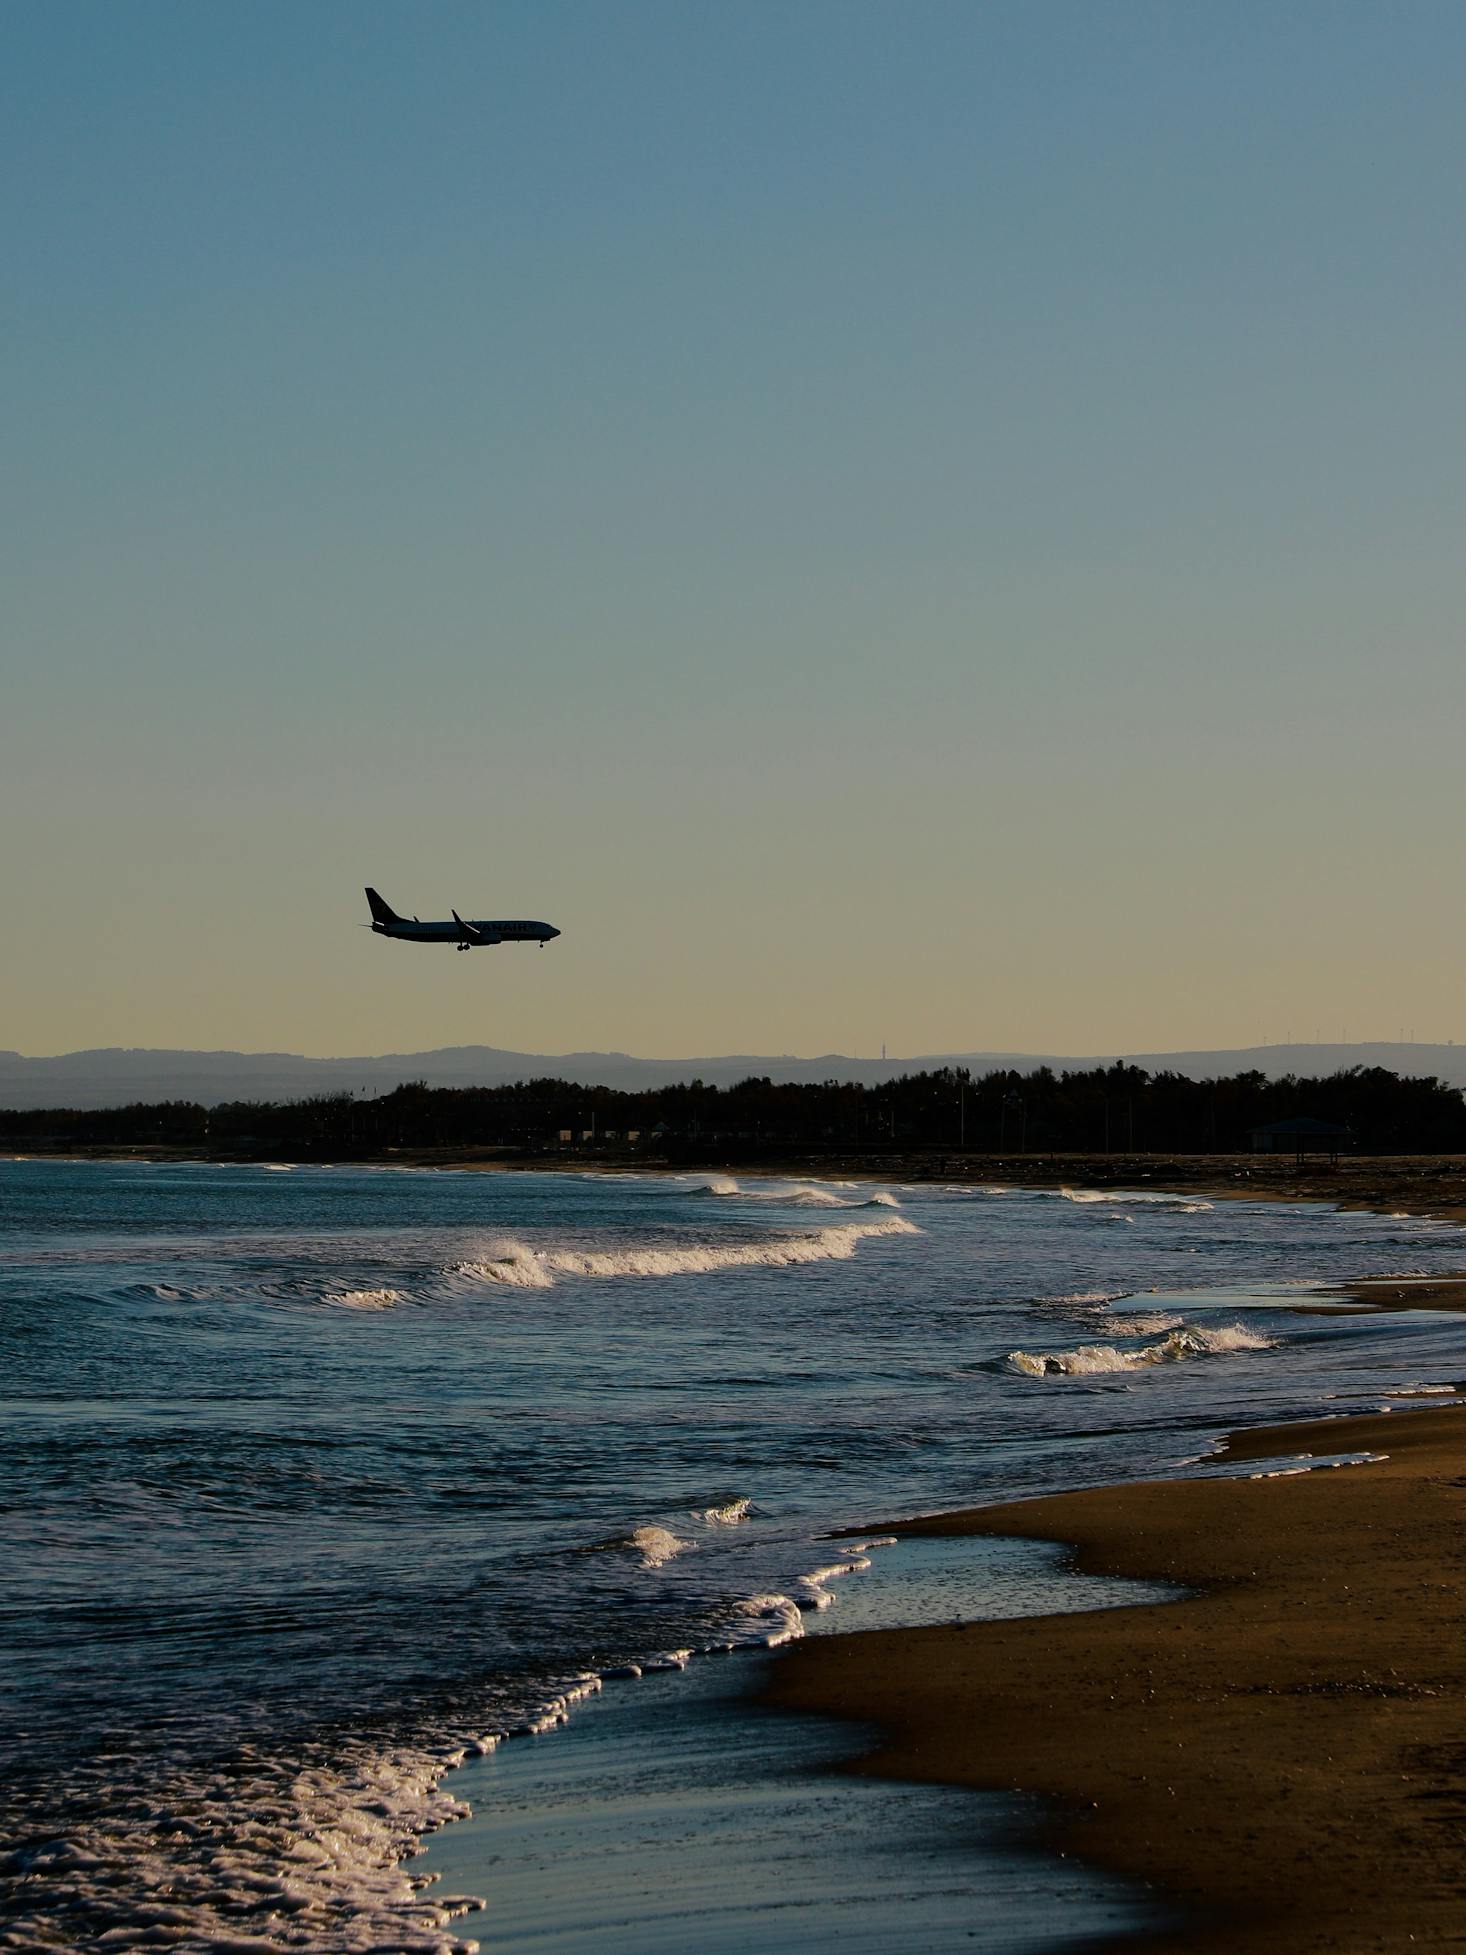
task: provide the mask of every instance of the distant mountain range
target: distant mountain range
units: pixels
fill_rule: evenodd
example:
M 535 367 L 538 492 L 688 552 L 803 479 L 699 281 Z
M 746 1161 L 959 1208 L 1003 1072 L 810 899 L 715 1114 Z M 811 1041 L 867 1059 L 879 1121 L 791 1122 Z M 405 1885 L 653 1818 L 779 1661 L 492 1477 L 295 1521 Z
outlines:
M 108 1048 L 41 1058 L 0 1051 L 0 1107 L 94 1107 L 175 1099 L 211 1104 L 239 1100 L 279 1101 L 346 1091 L 375 1095 L 416 1079 L 434 1086 L 489 1086 L 548 1076 L 636 1091 L 698 1078 L 709 1084 L 729 1085 L 753 1074 L 779 1081 L 845 1080 L 875 1085 L 905 1073 L 963 1065 L 979 1076 L 996 1069 L 1083 1069 L 1122 1058 L 1151 1072 L 1170 1070 L 1198 1079 L 1257 1069 L 1274 1078 L 1286 1074 L 1325 1075 L 1349 1066 L 1379 1066 L 1407 1076 L 1436 1076 L 1452 1085 L 1466 1088 L 1466 1046 L 1382 1042 L 1349 1044 L 1290 1044 L 1226 1050 L 1116 1054 L 1088 1057 L 987 1051 L 922 1055 L 904 1059 L 736 1055 L 672 1060 L 642 1059 L 619 1053 L 524 1054 L 483 1046 L 449 1047 L 427 1052 L 343 1058 L 315 1058 L 286 1054 Z

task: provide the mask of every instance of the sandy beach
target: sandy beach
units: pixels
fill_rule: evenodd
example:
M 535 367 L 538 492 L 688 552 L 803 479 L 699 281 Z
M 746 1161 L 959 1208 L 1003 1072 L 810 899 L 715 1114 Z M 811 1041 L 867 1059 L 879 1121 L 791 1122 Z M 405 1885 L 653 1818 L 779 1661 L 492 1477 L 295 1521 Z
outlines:
M 1172 1581 L 1194 1592 L 1179 1602 L 1089 1615 L 838 1636 L 794 1647 L 776 1666 L 774 1704 L 867 1721 L 883 1731 L 881 1746 L 852 1769 L 917 1781 L 1033 1791 L 1054 1800 L 1047 1844 L 1148 1884 L 1180 1909 L 1180 1926 L 1143 1944 L 1152 1951 L 1227 1950 L 1229 1955 L 1456 1947 L 1466 1936 L 1466 1654 L 1460 1627 L 1466 1596 L 1466 1417 L 1452 1407 L 1238 1432 L 1226 1444 L 1240 1476 L 1103 1488 L 898 1524 L 898 1534 L 1025 1536 L 1072 1543 L 1083 1571 Z M 1346 1451 L 1382 1451 L 1385 1461 L 1278 1477 L 1248 1478 L 1245 1463 Z

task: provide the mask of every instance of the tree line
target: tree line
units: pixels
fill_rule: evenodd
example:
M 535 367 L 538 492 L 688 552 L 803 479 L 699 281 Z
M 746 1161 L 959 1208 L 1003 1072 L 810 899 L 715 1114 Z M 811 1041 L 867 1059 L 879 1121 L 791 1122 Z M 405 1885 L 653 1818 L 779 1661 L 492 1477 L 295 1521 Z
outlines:
M 282 1102 L 235 1102 L 209 1106 L 179 1101 L 95 1109 L 0 1110 L 0 1141 L 31 1147 L 170 1145 L 249 1153 L 263 1149 L 332 1158 L 366 1158 L 394 1149 L 501 1147 L 538 1155 L 560 1149 L 636 1150 L 668 1159 L 704 1157 L 712 1150 L 734 1157 L 927 1149 L 996 1153 L 1230 1153 L 1248 1150 L 1252 1129 L 1302 1115 L 1349 1129 L 1348 1147 L 1364 1153 L 1466 1153 L 1466 1098 L 1439 1078 L 1407 1078 L 1382 1068 L 1351 1067 L 1328 1076 L 1268 1078 L 1258 1070 L 1207 1081 L 1117 1064 L 1078 1071 L 994 1071 L 980 1077 L 952 1068 L 909 1074 L 882 1084 L 777 1082 L 757 1075 L 725 1088 L 694 1081 L 635 1092 L 546 1078 L 493 1087 L 437 1088 L 411 1081 L 377 1097 L 335 1094 Z

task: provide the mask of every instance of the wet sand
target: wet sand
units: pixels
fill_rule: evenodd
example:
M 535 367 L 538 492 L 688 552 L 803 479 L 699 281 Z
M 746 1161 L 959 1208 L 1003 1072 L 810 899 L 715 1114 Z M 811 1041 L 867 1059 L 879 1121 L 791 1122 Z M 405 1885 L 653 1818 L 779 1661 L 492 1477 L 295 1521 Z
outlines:
M 1466 1275 L 1428 1278 L 1394 1278 L 1363 1280 L 1352 1283 L 1339 1294 L 1350 1304 L 1377 1310 L 1422 1309 L 1457 1312 L 1466 1310 Z
M 485 1897 L 472 1928 L 490 1955 L 873 1955 L 1032 1954 L 1036 1948 L 1073 1955 L 1159 1916 L 1124 1883 L 1079 1864 L 1038 1858 L 1028 1841 L 1031 1806 L 934 1784 L 916 1787 L 838 1770 L 863 1750 L 869 1734 L 830 1720 L 760 1715 L 751 1703 L 776 1657 L 763 1649 L 701 1657 L 683 1671 L 610 1682 L 547 1741 L 509 1742 L 453 1774 L 453 1792 L 473 1813 L 434 1835 L 413 1872 L 441 1876 L 445 1893 Z M 967 1609 L 995 1616 L 1111 1605 L 1134 1596 L 1130 1584 L 1100 1585 L 1069 1570 L 1052 1546 L 1019 1541 L 949 1541 L 933 1538 L 873 1549 L 871 1564 L 840 1589 L 838 1606 L 805 1619 L 812 1638 L 855 1627 L 944 1621 Z
M 1184 1601 L 1086 1615 L 842 1635 L 796 1645 L 776 1663 L 769 1700 L 780 1707 L 857 1719 L 884 1732 L 879 1748 L 848 1769 L 911 1781 L 1037 1792 L 1052 1799 L 1048 1844 L 1153 1887 L 1183 1910 L 1183 1929 L 1123 1945 L 1155 1951 L 1271 1955 L 1461 1947 L 1466 1938 L 1466 1418 L 1459 1409 L 1431 1409 L 1234 1433 L 1227 1454 L 1240 1464 L 1306 1453 L 1385 1451 L 1387 1461 L 1279 1478 L 1216 1478 L 1110 1487 L 895 1525 L 896 1534 L 1025 1536 L 1073 1543 L 1083 1571 L 1173 1581 L 1196 1591 Z

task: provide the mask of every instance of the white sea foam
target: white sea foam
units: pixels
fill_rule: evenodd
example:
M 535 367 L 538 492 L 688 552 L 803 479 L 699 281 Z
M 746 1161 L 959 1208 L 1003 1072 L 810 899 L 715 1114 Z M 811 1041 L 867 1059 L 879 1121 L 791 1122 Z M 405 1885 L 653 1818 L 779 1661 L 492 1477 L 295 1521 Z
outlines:
M 542 1735 L 567 1723 L 571 1711 L 602 1689 L 602 1679 L 598 1673 L 586 1673 L 506 1735 L 515 1736 L 535 1736 Z
M 558 1275 L 604 1278 L 644 1278 L 678 1276 L 754 1267 L 780 1268 L 854 1258 L 861 1242 L 885 1236 L 922 1233 L 904 1217 L 893 1216 L 886 1220 L 838 1224 L 809 1234 L 736 1241 L 666 1244 L 649 1243 L 602 1249 L 561 1247 L 534 1249 L 518 1244 L 506 1247 L 498 1256 L 456 1262 L 447 1273 L 487 1282 L 541 1289 L 551 1287 Z
M 1029 1353 L 1021 1350 L 1008 1353 L 1007 1363 L 1018 1372 L 1035 1377 L 1058 1375 L 1080 1376 L 1127 1372 L 1163 1363 L 1183 1361 L 1198 1357 L 1262 1351 L 1273 1348 L 1277 1341 L 1238 1325 L 1213 1328 L 1179 1325 L 1158 1342 L 1135 1351 L 1123 1351 L 1109 1345 L 1082 1346 L 1072 1350 L 1048 1353 Z
M 845 1182 L 789 1184 L 773 1181 L 745 1184 L 728 1175 L 713 1175 L 688 1192 L 728 1199 L 773 1203 L 785 1206 L 803 1206 L 852 1210 L 875 1206 L 899 1209 L 901 1204 L 896 1196 L 886 1191 L 879 1191 L 860 1199 L 848 1199 L 841 1191 L 857 1190 L 860 1184 Z
M 26 1849 L 28 1878 L 45 1883 L 47 1916 L 109 1945 L 182 1947 L 264 1955 L 295 1949 L 353 1955 L 388 1947 L 405 1955 L 468 1955 L 479 1946 L 445 1931 L 457 1917 L 483 1904 L 474 1896 L 427 1897 L 426 1882 L 409 1874 L 403 1864 L 427 1834 L 469 1811 L 439 1783 L 454 1757 L 401 1747 L 283 1772 L 243 1748 L 236 1768 L 223 1776 L 207 1771 L 180 1773 L 158 1798 Z M 42 1922 L 32 1938 L 23 1927 L 6 1937 L 8 1947 L 52 1951 L 65 1943 Z
M 903 1193 L 922 1195 L 940 1194 L 972 1198 L 995 1198 L 1018 1194 L 1020 1191 L 1006 1184 L 946 1183 L 923 1182 L 898 1184 Z M 1036 1191 L 1022 1191 L 1030 1194 Z
M 324 1295 L 323 1301 L 331 1305 L 360 1310 L 377 1310 L 388 1309 L 403 1301 L 403 1293 L 395 1288 L 352 1290 Z
M 773 1648 L 801 1637 L 804 1633 L 801 1608 L 793 1599 L 783 1594 L 760 1594 L 736 1604 L 729 1626 L 728 1647 L 751 1645 Z
M 751 1503 L 749 1497 L 739 1497 L 722 1505 L 696 1511 L 695 1517 L 709 1524 L 725 1526 L 737 1525 L 748 1518 Z
M 1161 1207 L 1184 1213 L 1210 1212 L 1215 1205 L 1211 1202 L 1175 1193 L 1144 1191 L 1140 1192 L 1086 1189 L 1074 1189 L 1062 1187 L 1057 1191 L 1059 1198 L 1080 1205 L 1108 1204 L 1139 1205 Z
M 600 1675 L 583 1671 L 552 1684 L 552 1695 L 507 1716 L 501 1729 L 469 1735 L 445 1732 L 437 1745 L 351 1748 L 292 1766 L 274 1762 L 246 1743 L 227 1771 L 181 1768 L 144 1803 L 112 1809 L 106 1819 L 22 1849 L 26 1866 L 9 1870 L 46 1887 L 45 1916 L 6 1935 L 6 1947 L 52 1954 L 77 1938 L 123 1947 L 162 1946 L 263 1955 L 311 1951 L 313 1955 L 365 1955 L 390 1948 L 397 1955 L 474 1955 L 479 1943 L 458 1937 L 450 1924 L 486 1904 L 474 1895 L 430 1893 L 438 1877 L 413 1875 L 406 1868 L 427 1835 L 470 1812 L 467 1804 L 443 1790 L 444 1774 L 468 1757 L 487 1755 L 507 1736 L 546 1733 L 565 1723 L 575 1708 L 601 1689 Z M 683 1667 L 691 1654 L 683 1649 L 626 1669 Z
M 597 1542 L 580 1552 L 597 1553 L 632 1553 L 638 1556 L 642 1567 L 648 1569 L 661 1567 L 694 1544 L 659 1523 L 648 1523 L 628 1533 Z
M 853 1555 L 848 1559 L 822 1567 L 799 1579 L 796 1585 L 802 1599 L 800 1606 L 822 1611 L 835 1601 L 827 1586 L 830 1582 L 870 1567 L 869 1558 L 863 1555 Z
M 1327 1470 L 1356 1465 L 1384 1463 L 1390 1456 L 1373 1450 L 1325 1456 L 1302 1455 L 1281 1465 L 1263 1465 L 1247 1474 L 1251 1480 L 1263 1480 L 1284 1477 L 1294 1477 L 1320 1470 Z
M 552 1287 L 554 1279 L 541 1254 L 519 1243 L 507 1242 L 502 1245 L 499 1254 L 457 1262 L 445 1273 L 519 1288 L 546 1289 Z
M 627 1539 L 626 1545 L 632 1548 L 640 1555 L 643 1567 L 659 1568 L 679 1554 L 691 1544 L 677 1536 L 670 1530 L 660 1525 L 648 1525 L 636 1529 Z

